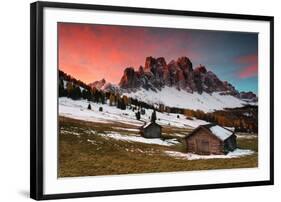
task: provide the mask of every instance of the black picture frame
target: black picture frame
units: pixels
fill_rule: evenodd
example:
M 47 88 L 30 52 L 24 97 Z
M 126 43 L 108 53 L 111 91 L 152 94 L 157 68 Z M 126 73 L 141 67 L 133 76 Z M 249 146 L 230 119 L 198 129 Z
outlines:
M 30 56 L 30 127 L 30 197 L 37 200 L 71 198 L 101 196 L 112 195 L 135 194 L 146 193 L 163 192 L 210 189 L 234 187 L 242 187 L 251 186 L 270 185 L 274 185 L 274 99 L 274 26 L 274 17 L 270 16 L 247 15 L 205 12 L 201 12 L 177 10 L 143 8 L 112 6 L 81 4 L 69 3 L 47 2 L 35 2 L 30 5 L 30 45 L 31 49 Z M 270 23 L 270 132 L 270 166 L 270 179 L 265 181 L 256 181 L 233 183 L 210 184 L 167 187 L 161 187 L 137 189 L 104 191 L 84 192 L 45 195 L 43 192 L 43 121 L 43 49 L 43 17 L 44 19 L 43 10 L 45 7 L 55 8 L 88 10 L 111 11 L 136 13 L 157 14 L 202 17 L 211 17 L 229 19 L 251 20 L 260 21 L 266 21 Z

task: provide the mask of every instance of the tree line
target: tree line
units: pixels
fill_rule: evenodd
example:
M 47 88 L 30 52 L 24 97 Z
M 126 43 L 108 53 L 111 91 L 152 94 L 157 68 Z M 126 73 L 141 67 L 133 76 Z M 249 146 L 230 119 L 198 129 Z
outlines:
M 92 88 L 86 84 L 79 80 L 78 80 L 67 74 L 62 71 L 59 71 L 59 97 L 68 97 L 74 100 L 83 99 L 97 103 L 105 104 L 107 103 L 111 106 L 115 106 L 120 109 L 125 110 L 129 105 L 132 110 L 137 112 L 138 109 L 140 115 L 144 113 L 144 108 L 154 109 L 154 107 L 144 102 L 139 101 L 139 100 L 128 97 L 124 95 L 120 95 L 119 93 L 109 92 L 105 92 L 101 90 L 95 89 L 97 88 Z M 137 107 L 132 107 L 132 106 L 136 106 Z
M 59 97 L 68 97 L 75 100 L 81 99 L 85 99 L 92 102 L 104 104 L 107 103 L 111 106 L 115 106 L 120 109 L 124 111 L 127 107 L 136 113 L 136 119 L 140 120 L 141 114 L 145 114 L 145 109 L 151 109 L 155 111 L 170 113 L 184 114 L 188 120 L 193 117 L 223 126 L 231 127 L 235 127 L 236 130 L 242 132 L 258 132 L 258 108 L 255 106 L 246 106 L 241 108 L 233 109 L 222 110 L 213 112 L 206 113 L 200 110 L 194 110 L 171 107 L 166 106 L 163 104 L 159 104 L 158 106 L 154 106 L 136 99 L 125 96 L 118 93 L 110 92 L 104 92 L 95 88 L 92 88 L 86 84 L 81 81 L 74 78 L 61 71 L 59 73 Z

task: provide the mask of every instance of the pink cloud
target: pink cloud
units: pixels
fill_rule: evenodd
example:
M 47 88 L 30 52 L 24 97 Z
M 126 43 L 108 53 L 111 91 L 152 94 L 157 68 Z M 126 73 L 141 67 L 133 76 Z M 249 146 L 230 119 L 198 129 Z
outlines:
M 131 66 L 137 69 L 140 65 L 144 65 L 145 59 L 148 56 L 158 57 L 162 56 L 165 57 L 168 63 L 172 59 L 176 59 L 183 54 L 193 59 L 199 56 L 191 51 L 186 51 L 186 47 L 182 45 L 183 41 L 187 42 L 189 39 L 187 33 L 182 31 L 170 31 L 159 29 L 142 27 L 114 26 L 96 25 L 82 24 L 60 23 L 58 27 L 59 39 L 59 68 L 64 71 L 87 83 L 104 78 L 113 83 L 118 83 L 126 67 Z
M 256 76 L 258 71 L 258 67 L 255 65 L 251 66 L 248 66 L 243 68 L 242 71 L 239 72 L 239 77 L 242 78 L 248 78 Z
M 255 54 L 252 54 L 243 56 L 237 58 L 236 61 L 239 65 L 242 65 L 242 67 L 237 74 L 239 78 L 250 78 L 256 76 L 257 76 L 258 72 L 258 56 Z

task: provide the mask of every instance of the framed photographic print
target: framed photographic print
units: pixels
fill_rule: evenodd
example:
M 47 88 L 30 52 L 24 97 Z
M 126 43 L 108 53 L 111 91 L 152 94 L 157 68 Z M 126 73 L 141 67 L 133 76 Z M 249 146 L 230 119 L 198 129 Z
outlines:
M 36 2 L 31 4 L 31 177 L 31 197 L 37 200 L 110 195 L 162 192 L 264 185 L 273 185 L 273 32 L 273 17 L 263 16 L 140 8 L 49 2 Z

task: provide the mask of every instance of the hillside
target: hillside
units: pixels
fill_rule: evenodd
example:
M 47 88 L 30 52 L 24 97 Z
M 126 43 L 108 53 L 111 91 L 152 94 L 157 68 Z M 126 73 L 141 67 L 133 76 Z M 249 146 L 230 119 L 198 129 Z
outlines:
M 156 90 L 156 91 L 140 89 L 140 90 L 133 92 L 123 93 L 123 95 L 134 98 L 152 105 L 155 104 L 159 105 L 162 104 L 168 107 L 172 107 L 185 109 L 196 110 L 200 110 L 206 112 L 212 112 L 216 110 L 222 110 L 225 108 L 233 108 L 242 107 L 248 103 L 231 95 L 221 95 L 218 91 L 211 94 L 204 92 L 200 94 L 197 92 L 191 93 L 171 87 L 165 87 L 160 90 Z

